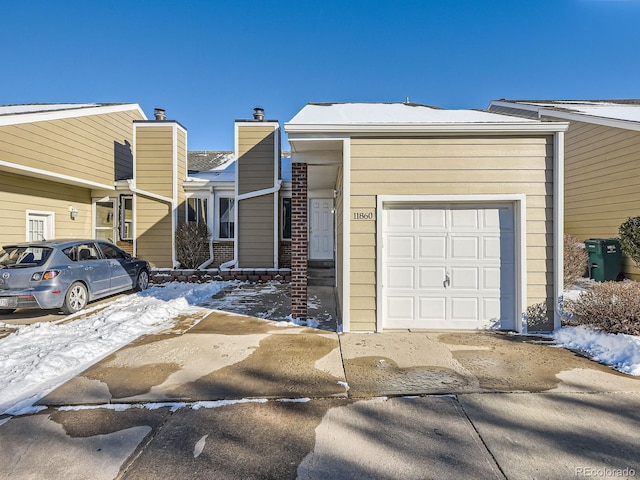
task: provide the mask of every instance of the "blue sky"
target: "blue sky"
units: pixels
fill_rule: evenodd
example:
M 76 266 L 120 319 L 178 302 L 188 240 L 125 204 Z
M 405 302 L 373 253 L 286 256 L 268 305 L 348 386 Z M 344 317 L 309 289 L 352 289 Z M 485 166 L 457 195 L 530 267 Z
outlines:
M 174 0 L 25 0 L 1 2 L 0 104 L 67 102 L 137 102 L 152 119 L 154 106 L 166 108 L 169 119 L 176 119 L 189 129 L 189 150 L 233 150 L 233 120 L 251 117 L 254 105 L 264 107 L 267 118 L 288 121 L 308 102 L 371 102 L 410 101 L 447 108 L 485 108 L 491 99 L 578 99 L 639 98 L 640 72 L 640 0 L 312 0 Z

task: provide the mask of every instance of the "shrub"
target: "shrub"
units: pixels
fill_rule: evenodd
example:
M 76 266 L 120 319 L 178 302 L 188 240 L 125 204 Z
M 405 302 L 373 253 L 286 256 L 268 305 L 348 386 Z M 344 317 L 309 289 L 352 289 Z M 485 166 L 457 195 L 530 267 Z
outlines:
M 588 265 L 588 254 L 581 243 L 580 244 L 576 237 L 566 234 L 564 237 L 564 280 L 565 286 L 570 286 L 574 285 L 577 279 L 584 276 L 587 271 Z
M 621 333 L 635 335 L 640 335 L 640 283 L 631 281 L 619 282 L 610 281 L 595 284 L 591 289 L 581 294 L 577 300 L 566 300 L 565 309 L 573 314 L 570 324 L 577 325 L 589 325 L 609 333 Z
M 208 248 L 210 233 L 206 225 L 193 222 L 189 222 L 179 226 L 176 232 L 176 249 L 177 259 L 184 268 L 195 269 L 209 259 L 209 248 Z
M 527 330 L 528 332 L 537 331 L 541 331 L 548 327 L 549 323 L 553 323 L 549 321 L 546 302 L 541 302 L 527 307 L 526 316 Z
M 621 246 L 622 252 L 632 259 L 636 265 L 640 268 L 640 217 L 629 217 L 626 221 L 621 224 L 619 228 L 619 239 Z

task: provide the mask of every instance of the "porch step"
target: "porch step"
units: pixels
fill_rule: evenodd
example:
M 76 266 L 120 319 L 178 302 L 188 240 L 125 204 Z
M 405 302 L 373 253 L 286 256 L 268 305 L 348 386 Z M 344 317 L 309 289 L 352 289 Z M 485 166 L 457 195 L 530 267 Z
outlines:
M 308 267 L 309 269 L 314 268 L 321 269 L 334 268 L 335 264 L 334 260 L 308 260 Z
M 335 286 L 335 268 L 325 268 L 309 267 L 307 271 L 307 276 L 308 280 L 307 284 L 311 286 Z

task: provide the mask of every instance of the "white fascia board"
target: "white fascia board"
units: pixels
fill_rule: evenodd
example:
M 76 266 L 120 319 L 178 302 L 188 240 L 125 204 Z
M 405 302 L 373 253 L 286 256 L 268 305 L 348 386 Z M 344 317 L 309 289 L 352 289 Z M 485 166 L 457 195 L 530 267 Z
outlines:
M 539 122 L 535 121 L 531 123 L 519 122 L 509 123 L 505 122 L 489 123 L 464 123 L 400 124 L 342 124 L 290 125 L 286 132 L 295 133 L 316 133 L 320 134 L 331 133 L 370 134 L 394 134 L 398 135 L 423 133 L 428 134 L 507 134 L 554 133 L 560 131 L 566 131 L 569 123 L 563 122 Z
M 0 160 L 0 167 L 4 167 L 10 171 L 27 176 L 31 176 L 47 180 L 51 180 L 56 182 L 94 189 L 100 189 L 115 190 L 114 184 L 104 184 L 64 174 L 51 172 L 46 170 L 22 165 L 11 162 Z
M 510 108 L 519 109 L 527 111 L 535 112 L 539 111 L 541 107 L 539 106 L 516 102 L 500 101 L 492 100 L 489 105 L 489 110 L 491 106 L 496 106 Z
M 489 104 L 491 105 L 524 110 L 538 113 L 538 118 L 546 117 L 557 118 L 563 120 L 575 121 L 636 131 L 640 131 L 640 123 L 636 121 L 615 119 L 591 115 L 579 112 L 569 112 L 557 110 L 552 108 L 527 104 L 523 104 L 515 102 L 493 101 Z
M 104 114 L 114 113 L 132 110 L 137 110 L 145 121 L 147 118 L 140 106 L 137 103 L 129 104 L 88 107 L 75 109 L 41 112 L 25 113 L 12 115 L 0 116 L 0 126 L 12 125 L 73 118 Z
M 599 125 L 635 131 L 640 131 L 640 122 L 638 122 L 627 120 L 614 119 L 590 115 L 584 113 L 574 112 L 563 112 L 551 109 L 541 108 L 539 111 L 539 116 L 552 117 L 564 120 L 574 121 Z

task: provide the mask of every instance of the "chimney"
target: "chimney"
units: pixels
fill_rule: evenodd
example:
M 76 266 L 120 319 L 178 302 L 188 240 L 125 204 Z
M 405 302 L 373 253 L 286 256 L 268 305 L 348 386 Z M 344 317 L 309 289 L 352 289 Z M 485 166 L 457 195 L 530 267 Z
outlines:
M 166 117 L 165 110 L 161 108 L 155 108 L 154 111 L 155 120 L 157 121 L 161 121 L 166 120 Z
M 254 112 L 253 116 L 255 120 L 260 121 L 264 121 L 264 109 L 260 107 L 256 107 L 255 109 L 254 107 Z

